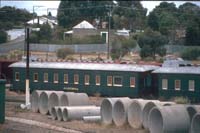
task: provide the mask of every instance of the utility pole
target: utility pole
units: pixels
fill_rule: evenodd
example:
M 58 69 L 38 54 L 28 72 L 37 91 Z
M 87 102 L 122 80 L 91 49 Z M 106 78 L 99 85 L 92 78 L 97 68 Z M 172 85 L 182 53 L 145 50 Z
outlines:
M 27 45 L 26 50 L 26 103 L 25 103 L 28 108 L 28 105 L 30 105 L 30 95 L 29 80 L 29 27 L 27 27 L 26 32 L 27 35 L 26 38 L 27 36 L 26 41 Z
M 108 40 L 107 53 L 107 59 L 109 59 L 110 55 L 110 21 L 111 17 L 110 19 L 111 15 L 111 5 L 109 5 L 109 15 L 108 28 Z

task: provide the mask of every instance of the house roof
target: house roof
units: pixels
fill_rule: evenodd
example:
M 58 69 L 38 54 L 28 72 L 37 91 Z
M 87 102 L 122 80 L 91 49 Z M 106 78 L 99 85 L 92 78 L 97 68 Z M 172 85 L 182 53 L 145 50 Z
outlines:
M 88 22 L 88 21 L 85 20 L 73 27 L 75 29 L 96 29 L 93 25 Z
M 149 65 L 145 65 L 121 64 L 115 64 L 97 63 L 87 63 L 69 62 L 30 62 L 30 68 L 38 68 L 61 69 L 69 69 L 86 70 L 94 70 L 111 71 L 126 71 L 141 72 L 150 71 L 159 68 L 158 66 Z M 26 67 L 26 63 L 21 61 L 22 62 L 17 62 L 10 65 L 9 67 L 25 68 Z
M 196 67 L 192 66 L 193 67 L 161 67 L 153 71 L 152 73 L 161 73 L 176 74 L 200 74 L 200 67 Z

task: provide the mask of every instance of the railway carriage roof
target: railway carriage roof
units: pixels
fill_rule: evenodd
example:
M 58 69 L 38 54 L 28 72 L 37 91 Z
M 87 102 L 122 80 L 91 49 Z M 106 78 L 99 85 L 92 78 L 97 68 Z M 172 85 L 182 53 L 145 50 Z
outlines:
M 176 74 L 200 74 L 200 67 L 196 67 L 192 66 L 194 67 L 161 67 L 153 71 L 152 73 L 161 73 Z
M 86 70 L 95 70 L 112 71 L 127 71 L 140 72 L 144 72 L 154 70 L 160 67 L 156 66 L 150 65 L 145 65 L 127 64 L 115 64 L 97 63 L 84 63 L 66 62 L 30 62 L 29 67 L 32 68 L 41 68 L 58 69 L 69 69 Z M 26 66 L 26 62 L 17 62 L 12 64 L 8 67 L 25 68 Z

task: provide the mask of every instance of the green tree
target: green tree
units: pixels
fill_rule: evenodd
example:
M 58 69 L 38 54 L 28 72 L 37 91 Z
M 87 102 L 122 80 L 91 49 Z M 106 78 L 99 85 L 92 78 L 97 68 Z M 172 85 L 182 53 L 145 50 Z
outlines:
M 141 49 L 141 50 L 140 54 L 142 58 L 150 57 L 154 57 L 152 58 L 155 59 L 156 55 L 157 54 L 161 56 L 164 56 L 166 53 L 166 48 L 165 50 L 164 45 L 168 42 L 166 37 L 162 35 L 158 32 L 157 31 L 153 31 L 150 29 L 146 29 L 144 33 L 140 35 L 138 39 L 138 43 Z
M 154 30 L 158 31 L 159 29 L 159 25 L 158 18 L 155 14 L 154 12 L 151 12 L 148 17 L 147 24 L 148 22 L 148 26 Z
M 5 31 L 1 30 L 0 31 L 0 43 L 5 43 L 7 40 L 7 33 Z
M 200 25 L 196 24 L 198 23 L 191 22 L 191 24 L 187 26 L 189 27 L 186 28 L 186 45 L 189 45 L 198 46 L 196 45 L 200 46 Z
M 185 50 L 181 53 L 181 57 L 184 59 L 189 60 L 195 60 L 200 57 L 200 48 L 190 48 Z
M 40 40 L 50 40 L 52 37 L 52 30 L 49 24 L 47 23 L 44 24 L 40 26 L 39 36 Z
M 137 44 L 137 42 L 132 38 L 131 37 L 128 39 L 122 36 L 116 36 L 114 40 L 111 44 L 112 46 L 111 53 L 111 57 L 114 61 L 114 59 L 119 59 L 126 55 L 127 53 L 131 51 L 131 49 L 135 48 Z

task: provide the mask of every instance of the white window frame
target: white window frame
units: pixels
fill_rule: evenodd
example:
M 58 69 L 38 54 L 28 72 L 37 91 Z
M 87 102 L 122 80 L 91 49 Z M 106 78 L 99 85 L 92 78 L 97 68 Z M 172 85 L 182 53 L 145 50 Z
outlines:
M 63 78 L 65 79 L 63 79 L 65 84 L 68 84 L 68 74 L 64 74 L 63 76 L 65 76 Z
M 44 73 L 43 78 L 44 78 L 44 82 L 47 83 L 48 81 L 48 73 Z
M 79 75 L 78 74 L 74 74 L 74 84 L 79 84 Z M 75 77 L 77 77 L 77 81 L 75 81 Z
M 189 91 L 195 91 L 195 81 L 194 80 L 190 80 L 189 79 L 188 84 Z M 192 87 L 194 88 L 191 88 Z
M 130 87 L 135 87 L 135 80 L 136 82 L 135 78 L 136 77 L 130 77 Z M 132 78 L 134 81 L 134 85 L 131 84 Z
M 162 79 L 162 88 L 163 90 L 167 90 L 168 88 L 168 79 Z
M 181 80 L 175 80 L 175 87 L 174 85 L 175 89 L 175 90 L 180 91 L 181 89 Z M 176 81 L 179 81 L 180 85 L 180 87 L 178 88 L 176 88 Z
M 89 75 L 85 75 L 84 77 L 84 81 L 85 85 L 89 85 L 90 81 L 90 76 Z M 86 79 L 88 78 L 88 83 Z M 88 76 L 88 77 L 87 78 L 87 76 Z
M 58 73 L 54 73 L 53 77 L 54 81 L 54 83 L 58 83 L 59 81 L 59 77 Z M 57 80 L 55 80 L 56 74 L 57 76 Z
M 96 75 L 95 80 L 96 85 L 98 85 L 99 86 L 101 81 L 100 76 L 101 75 Z M 99 78 L 99 82 L 97 82 L 97 76 Z
M 113 76 L 113 81 L 112 79 L 113 83 L 113 86 L 122 87 L 123 83 L 123 77 L 121 76 Z M 115 84 L 115 78 L 121 78 L 121 84 Z
M 112 86 L 113 82 L 113 80 L 112 76 L 107 76 L 107 86 Z M 108 82 L 110 77 L 111 81 L 111 84 Z
M 20 81 L 20 77 L 19 72 L 15 72 L 15 81 Z M 18 74 L 18 79 L 17 77 Z
M 34 73 L 33 76 L 33 80 L 34 82 L 38 82 L 39 76 L 38 78 L 38 73 Z M 35 76 L 37 76 L 37 79 L 35 79 Z

